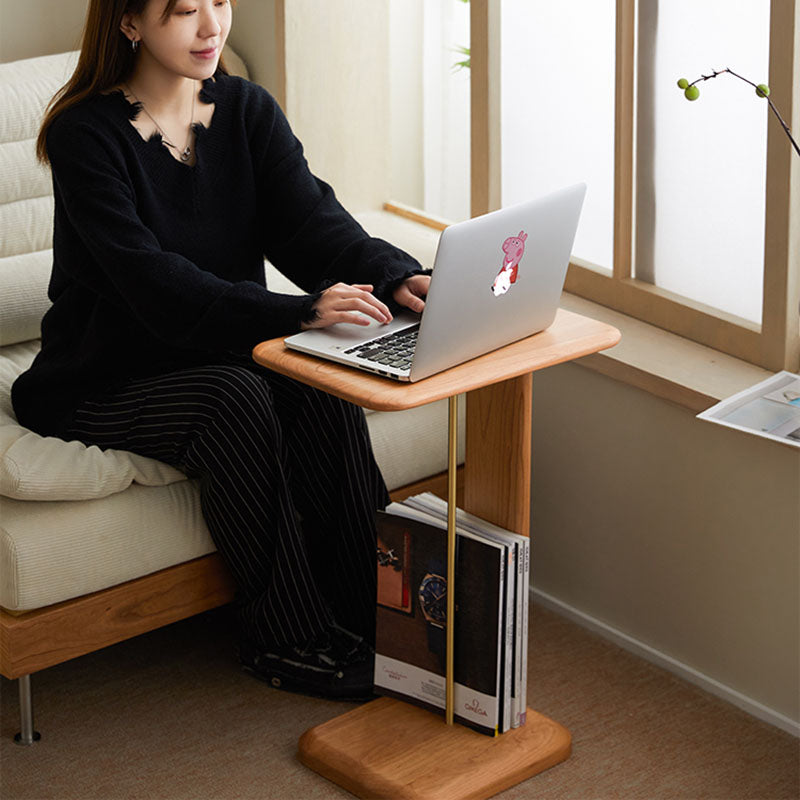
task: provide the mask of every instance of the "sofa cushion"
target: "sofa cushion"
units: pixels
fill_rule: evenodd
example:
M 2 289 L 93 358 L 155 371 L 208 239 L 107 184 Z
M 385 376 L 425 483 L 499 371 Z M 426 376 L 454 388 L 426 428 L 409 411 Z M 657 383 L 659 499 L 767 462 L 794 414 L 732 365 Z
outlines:
M 199 491 L 193 481 L 185 480 L 162 487 L 131 486 L 127 491 L 96 500 L 31 503 L 0 497 L 0 607 L 18 611 L 35 609 L 101 590 L 212 552 L 214 547 L 200 511 Z
M 88 447 L 77 441 L 68 442 L 52 437 L 42 437 L 19 425 L 11 408 L 10 391 L 13 380 L 30 365 L 38 349 L 38 342 L 28 342 L 0 349 L 0 495 L 21 500 L 85 500 L 104 497 L 124 490 L 134 482 L 151 487 L 185 480 L 183 473 L 163 463 L 128 452 Z
M 0 64 L 0 158 L 0 272 L 0 346 L 21 342 L 38 337 L 41 318 L 49 306 L 46 292 L 50 273 L 53 206 L 50 172 L 35 158 L 35 142 L 45 107 L 58 88 L 66 82 L 77 60 L 76 52 Z
M 47 289 L 52 263 L 52 250 L 47 250 L 21 254 L 0 259 L 0 295 L 2 302 L 0 309 L 0 346 L 8 345 L 36 339 L 40 336 L 41 319 L 51 304 L 47 296 Z

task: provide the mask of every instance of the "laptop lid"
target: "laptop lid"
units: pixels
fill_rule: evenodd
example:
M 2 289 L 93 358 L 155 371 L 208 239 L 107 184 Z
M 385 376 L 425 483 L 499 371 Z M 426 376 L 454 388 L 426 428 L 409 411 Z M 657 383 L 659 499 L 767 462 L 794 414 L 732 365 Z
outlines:
M 431 284 L 422 319 L 410 375 L 411 381 L 421 379 L 547 328 L 553 321 L 557 311 L 587 185 L 580 183 L 539 198 L 449 226 L 443 232 L 438 246 Z

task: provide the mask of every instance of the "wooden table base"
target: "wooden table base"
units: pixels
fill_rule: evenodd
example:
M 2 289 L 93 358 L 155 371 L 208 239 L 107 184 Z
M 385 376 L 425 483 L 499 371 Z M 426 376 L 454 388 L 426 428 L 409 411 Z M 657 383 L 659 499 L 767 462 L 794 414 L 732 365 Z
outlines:
M 305 765 L 359 797 L 393 800 L 482 800 L 513 786 L 567 759 L 571 751 L 571 735 L 563 726 L 528 708 L 526 725 L 493 738 L 480 734 L 460 725 L 447 726 L 442 717 L 406 703 L 388 698 L 380 698 L 306 731 L 299 741 L 298 757 Z

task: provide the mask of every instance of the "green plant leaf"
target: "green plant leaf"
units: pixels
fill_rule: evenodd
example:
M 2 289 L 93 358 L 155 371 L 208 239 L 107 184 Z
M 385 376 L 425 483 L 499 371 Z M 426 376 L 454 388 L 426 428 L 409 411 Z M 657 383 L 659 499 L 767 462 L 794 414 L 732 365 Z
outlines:
M 461 69 L 468 69 L 471 67 L 470 52 L 470 48 L 465 46 L 457 46 L 453 51 L 468 57 L 464 60 L 452 64 L 452 68 L 455 72 Z M 470 0 L 465 0 L 463 1 L 467 2 Z

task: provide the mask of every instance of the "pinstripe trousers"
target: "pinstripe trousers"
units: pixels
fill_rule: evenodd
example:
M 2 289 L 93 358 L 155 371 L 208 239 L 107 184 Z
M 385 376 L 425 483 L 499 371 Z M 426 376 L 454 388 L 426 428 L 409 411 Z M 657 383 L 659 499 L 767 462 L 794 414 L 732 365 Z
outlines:
M 132 381 L 81 403 L 74 415 L 68 435 L 89 445 L 127 450 L 169 463 L 199 481 L 202 512 L 215 545 L 234 576 L 242 635 L 260 647 L 307 642 L 334 622 L 374 642 L 376 589 L 374 512 L 390 501 L 374 457 L 362 409 L 244 360 L 186 369 Z

